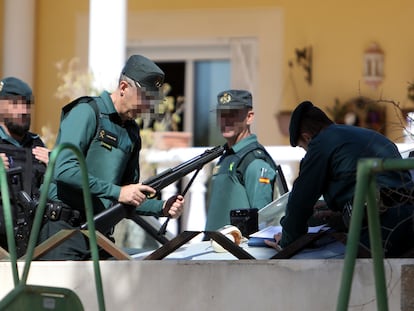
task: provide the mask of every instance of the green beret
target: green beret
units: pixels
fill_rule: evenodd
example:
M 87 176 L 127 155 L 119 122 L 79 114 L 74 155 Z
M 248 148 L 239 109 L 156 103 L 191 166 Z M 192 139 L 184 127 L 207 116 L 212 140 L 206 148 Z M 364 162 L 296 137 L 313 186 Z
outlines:
M 221 92 L 220 92 L 217 97 L 218 102 L 217 107 L 217 109 L 235 109 L 248 108 L 252 108 L 252 97 L 251 93 L 245 90 L 229 90 Z
M 30 101 L 32 97 L 32 90 L 29 86 L 28 84 L 17 78 L 13 77 L 9 77 L 2 79 L 0 82 L 0 97 L 4 98 L 17 97 L 22 97 L 27 100 Z
M 144 56 L 138 55 L 131 55 L 127 61 L 122 71 L 122 74 L 130 78 L 138 83 L 140 87 L 145 88 L 145 91 L 154 92 L 158 92 L 163 83 L 165 75 L 163 71 L 152 61 Z
M 290 141 L 290 143 L 292 147 L 296 147 L 297 146 L 297 142 L 299 138 L 300 132 L 299 134 L 302 117 L 304 113 L 314 106 L 310 101 L 304 101 L 296 107 L 291 116 L 289 127 Z

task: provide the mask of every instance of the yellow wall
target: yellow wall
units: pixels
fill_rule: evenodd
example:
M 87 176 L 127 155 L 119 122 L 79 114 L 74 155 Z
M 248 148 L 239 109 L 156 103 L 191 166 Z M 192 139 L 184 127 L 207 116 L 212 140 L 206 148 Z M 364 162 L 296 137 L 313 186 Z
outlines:
M 57 132 L 60 115 L 60 109 L 65 103 L 65 101 L 57 99 L 54 94 L 59 84 L 57 77 L 56 63 L 63 60 L 68 60 L 76 56 L 76 43 L 77 41 L 76 34 L 78 19 L 80 15 L 88 15 L 88 1 L 76 0 L 61 0 L 57 1 L 49 0 L 37 0 L 36 33 L 36 61 L 34 90 L 36 98 L 36 118 L 34 121 L 34 131 L 41 132 L 42 126 L 50 126 L 53 132 Z M 83 31 L 88 32 L 87 28 Z
M 219 9 L 227 9 L 228 14 L 232 14 L 232 9 L 250 9 L 281 12 L 283 18 L 281 55 L 272 60 L 273 47 L 271 43 L 261 41 L 259 62 L 265 59 L 266 63 L 259 66 L 265 73 L 259 74 L 259 103 L 255 103 L 258 110 L 257 132 L 265 145 L 288 144 L 288 139 L 279 133 L 274 114 L 280 110 L 293 109 L 298 102 L 307 98 L 323 108 L 333 105 L 335 98 L 344 101 L 359 95 L 396 101 L 403 106 L 414 106 L 406 99 L 408 82 L 412 82 L 414 63 L 414 42 L 411 38 L 410 18 L 414 15 L 414 4 L 411 0 L 383 1 L 367 0 L 363 1 L 291 0 L 287 1 L 251 0 L 225 1 L 220 0 L 198 1 L 171 0 L 147 1 L 129 0 L 129 17 L 159 12 L 161 16 L 181 14 L 192 14 L 193 10 L 206 13 L 204 20 L 214 20 L 212 15 Z M 60 109 L 64 102 L 56 99 L 53 95 L 58 85 L 54 64 L 60 60 L 85 55 L 77 55 L 80 49 L 88 50 L 83 39 L 79 39 L 79 21 L 88 16 L 88 0 L 37 0 L 37 8 L 36 67 L 34 88 L 37 100 L 34 130 L 39 131 L 42 125 L 50 125 L 55 132 L 58 126 Z M 377 90 L 371 90 L 362 80 L 362 60 L 363 52 L 373 40 L 378 42 L 385 53 L 385 80 Z M 304 80 L 304 71 L 296 66 L 292 69 L 297 91 L 295 96 L 294 88 L 288 77 L 288 62 L 295 59 L 294 48 L 301 48 L 312 44 L 314 58 L 313 83 L 310 87 Z M 167 23 L 165 19 L 160 18 L 144 29 L 128 28 L 128 40 L 144 37 L 151 38 L 171 33 L 177 35 L 182 26 Z M 240 29 L 231 24 L 226 27 L 210 23 L 207 29 L 198 28 L 194 25 L 187 25 L 194 30 L 190 34 L 227 35 L 234 33 L 240 34 Z M 387 135 L 394 140 L 401 136 L 401 130 L 394 109 L 388 104 L 387 112 L 388 124 Z M 263 22 L 260 26 L 251 25 L 259 38 L 271 38 L 275 30 L 264 28 L 268 24 Z M 284 82 L 277 86 L 271 83 L 280 76 Z M 128 25 L 133 25 L 140 22 L 129 18 Z M 243 13 L 245 24 L 249 23 L 248 14 Z

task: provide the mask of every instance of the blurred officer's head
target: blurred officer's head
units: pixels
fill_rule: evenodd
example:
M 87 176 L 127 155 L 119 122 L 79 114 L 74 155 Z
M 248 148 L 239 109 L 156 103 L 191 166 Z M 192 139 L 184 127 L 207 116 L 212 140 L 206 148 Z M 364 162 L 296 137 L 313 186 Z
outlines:
M 165 75 L 163 71 L 151 60 L 141 55 L 132 55 L 127 61 L 121 73 L 119 84 L 121 89 L 120 94 L 123 99 L 123 107 L 126 111 L 120 111 L 121 115 L 126 114 L 128 119 L 135 119 L 139 113 L 146 112 L 153 112 L 156 108 L 156 103 L 160 102 L 162 98 L 162 87 Z
M 250 130 L 250 126 L 253 121 L 254 116 L 252 102 L 252 96 L 250 92 L 245 90 L 227 90 L 219 93 L 217 96 L 217 104 L 216 109 L 218 122 L 222 134 L 224 138 L 228 139 L 239 135 L 241 132 Z
M 33 104 L 33 97 L 32 90 L 27 83 L 15 77 L 8 77 L 0 80 L 0 121 L 4 123 L 10 133 L 19 136 L 24 136 L 25 133 L 29 131 L 31 120 L 31 104 Z
M 296 107 L 292 114 L 289 126 L 290 144 L 294 147 L 299 146 L 307 150 L 307 146 L 311 139 L 318 134 L 321 130 L 330 125 L 334 123 L 321 109 L 315 106 L 309 101 L 304 101 Z

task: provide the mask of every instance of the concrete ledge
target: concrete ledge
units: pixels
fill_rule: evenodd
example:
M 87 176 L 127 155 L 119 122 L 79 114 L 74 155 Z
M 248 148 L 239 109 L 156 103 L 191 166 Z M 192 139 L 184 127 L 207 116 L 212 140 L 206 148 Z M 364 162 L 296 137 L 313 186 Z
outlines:
M 401 310 L 404 311 L 414 311 L 414 265 L 410 264 L 412 265 L 402 265 L 401 270 Z
M 260 260 L 186 261 L 182 260 L 154 261 L 104 261 L 100 262 L 105 298 L 106 310 L 179 310 L 183 311 L 204 310 L 288 310 L 292 311 L 315 310 L 335 310 L 344 260 Z M 78 294 L 86 310 L 98 310 L 92 262 L 66 262 L 33 262 L 29 273 L 28 284 L 62 287 L 70 288 Z M 359 259 L 356 265 L 349 307 L 359 310 L 376 310 L 373 268 L 371 259 Z M 414 259 L 391 259 L 385 261 L 389 306 L 389 310 L 401 310 L 401 273 L 403 265 L 414 265 Z M 13 282 L 10 262 L 2 261 L 0 265 L 0 298 L 4 297 L 13 287 Z M 23 263 L 19 263 L 21 271 Z

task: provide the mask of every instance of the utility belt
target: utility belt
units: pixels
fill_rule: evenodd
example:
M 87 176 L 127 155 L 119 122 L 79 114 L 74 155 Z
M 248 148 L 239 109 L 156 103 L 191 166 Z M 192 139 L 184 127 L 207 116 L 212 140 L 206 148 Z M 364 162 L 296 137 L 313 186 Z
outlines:
M 73 227 L 79 227 L 83 221 L 83 217 L 81 215 L 80 211 L 73 209 L 65 203 L 61 202 L 53 201 L 49 201 L 46 205 L 44 216 L 45 221 L 57 221 L 61 220 L 66 222 Z

